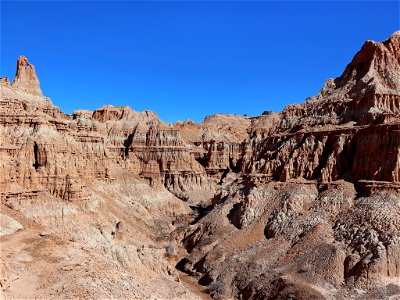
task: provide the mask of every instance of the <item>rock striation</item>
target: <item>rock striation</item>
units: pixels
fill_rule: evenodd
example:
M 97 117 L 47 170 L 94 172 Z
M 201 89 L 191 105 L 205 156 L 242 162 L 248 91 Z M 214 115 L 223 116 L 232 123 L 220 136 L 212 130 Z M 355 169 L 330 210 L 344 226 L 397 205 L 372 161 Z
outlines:
M 146 297 L 150 294 L 160 298 L 192 298 L 198 296 L 181 284 L 175 267 L 195 277 L 213 298 L 265 299 L 297 299 L 394 298 L 400 296 L 400 214 L 400 33 L 396 32 L 385 42 L 367 41 L 339 78 L 327 80 L 320 92 L 303 103 L 288 106 L 280 113 L 270 113 L 257 117 L 216 114 L 197 124 L 189 120 L 168 125 L 152 111 L 137 112 L 128 107 L 104 106 L 94 111 L 78 110 L 71 115 L 65 114 L 43 96 L 34 66 L 23 56 L 18 58 L 16 76 L 11 84 L 9 78 L 1 78 L 0 119 L 0 185 L 2 246 L 1 283 L 5 297 L 21 298 L 76 297 Z M 22 261 L 12 250 L 16 244 L 23 250 Z M 47 287 L 39 286 L 40 274 L 51 284 Z M 46 258 L 40 255 L 41 251 L 55 257 Z M 29 272 L 28 264 L 33 260 L 37 260 Z M 19 284 L 28 286 L 22 293 Z M 15 283 L 13 277 L 22 278 Z
M 248 130 L 248 135 L 241 144 L 239 171 L 235 173 L 233 167 L 222 180 L 213 199 L 213 209 L 196 223 L 176 233 L 189 253 L 178 265 L 180 269 L 199 278 L 199 283 L 207 287 L 211 295 L 216 298 L 259 299 L 376 299 L 397 298 L 400 294 L 399 270 L 400 256 L 399 206 L 400 200 L 399 168 L 400 164 L 400 63 L 400 35 L 397 31 L 387 40 L 381 43 L 367 41 L 340 77 L 328 80 L 317 96 L 309 98 L 304 103 L 286 107 L 282 113 L 272 113 L 253 119 Z
M 268 121 L 274 124 L 272 128 L 268 126 L 258 126 L 253 129 L 245 143 L 246 153 L 241 167 L 243 172 L 255 172 L 264 174 L 276 180 L 285 181 L 298 178 L 327 182 L 344 179 L 356 184 L 360 181 L 383 181 L 399 183 L 399 173 L 400 159 L 398 150 L 400 146 L 399 132 L 400 78 L 399 60 L 400 56 L 399 44 L 400 36 L 397 31 L 393 36 L 383 43 L 367 41 L 339 78 L 328 80 L 317 96 L 309 98 L 304 104 L 287 106 L 279 117 L 279 121 Z M 272 115 L 263 117 L 256 122 L 264 122 L 277 117 Z M 364 159 L 372 157 L 376 160 L 365 164 Z

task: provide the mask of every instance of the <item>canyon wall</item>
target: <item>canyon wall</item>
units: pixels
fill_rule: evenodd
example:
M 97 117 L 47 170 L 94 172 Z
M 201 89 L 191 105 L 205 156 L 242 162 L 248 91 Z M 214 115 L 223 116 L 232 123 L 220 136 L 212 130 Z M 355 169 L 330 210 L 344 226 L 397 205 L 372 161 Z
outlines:
M 400 154 L 400 33 L 396 32 L 387 40 L 381 43 L 367 41 L 339 78 L 328 80 L 319 93 L 302 104 L 290 105 L 280 113 L 270 113 L 253 119 L 246 138 L 240 145 L 240 162 L 238 172 L 233 167 L 223 178 L 212 201 L 212 211 L 207 210 L 199 221 L 176 233 L 189 253 L 179 264 L 178 268 L 198 278 L 214 298 L 262 299 L 397 299 L 400 294 L 400 226 L 400 184 L 399 180 Z
M 181 288 L 181 294 L 157 291 L 152 286 L 148 291 L 163 297 L 193 297 L 177 281 L 175 271 L 170 268 L 181 258 L 177 268 L 195 277 L 214 297 L 243 299 L 289 297 L 300 299 L 330 299 L 360 296 L 380 298 L 400 295 L 400 243 L 400 214 L 400 33 L 396 32 L 386 41 L 379 43 L 367 41 L 339 78 L 327 80 L 320 92 L 303 103 L 288 106 L 281 113 L 269 112 L 257 117 L 215 114 L 198 124 L 188 120 L 171 124 L 162 121 L 151 111 L 137 112 L 128 107 L 104 106 L 94 111 L 78 110 L 71 115 L 65 114 L 43 96 L 35 69 L 23 55 L 18 59 L 15 79 L 1 78 L 0 119 L 0 196 L 7 235 L 25 227 L 50 228 L 55 235 L 81 243 L 94 259 L 98 251 L 106 253 L 109 260 L 100 262 L 112 265 L 113 271 L 133 269 L 138 255 L 144 269 L 154 275 L 152 279 L 162 281 L 167 289 Z M 185 248 L 166 255 L 166 262 L 156 262 L 164 247 L 171 249 L 180 245 Z M 108 291 L 98 295 L 92 290 L 91 296 L 113 296 Z M 51 245 L 61 251 L 55 237 Z M 192 213 L 189 204 L 198 210 Z M 74 291 L 70 290 L 68 295 L 75 297 Z M 6 269 L 12 266 L 3 262 Z

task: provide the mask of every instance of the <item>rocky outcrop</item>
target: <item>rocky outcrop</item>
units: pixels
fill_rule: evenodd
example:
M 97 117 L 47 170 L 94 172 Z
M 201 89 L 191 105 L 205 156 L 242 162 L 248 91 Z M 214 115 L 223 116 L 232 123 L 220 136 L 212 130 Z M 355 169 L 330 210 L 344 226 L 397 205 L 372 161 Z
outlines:
M 174 270 L 174 251 L 165 251 L 173 242 L 168 238 L 171 231 L 176 228 L 171 224 L 191 211 L 188 205 L 166 190 L 162 184 L 175 172 L 180 181 L 179 189 L 171 184 L 171 191 L 183 193 L 191 188 L 190 173 L 194 178 L 205 173 L 204 168 L 193 158 L 180 137 L 178 132 L 163 122 L 152 112 L 136 112 L 126 107 L 104 107 L 93 112 L 77 110 L 72 116 L 66 115 L 38 92 L 39 85 L 33 67 L 24 56 L 18 59 L 17 77 L 11 85 L 7 79 L 1 79 L 0 122 L 0 187 L 1 213 L 0 231 L 2 248 L 0 267 L 1 298 L 70 298 L 83 297 L 102 298 L 106 297 L 143 298 L 152 295 L 158 298 L 179 298 L 184 299 L 197 297 L 181 284 L 178 274 Z M 14 248 L 22 249 L 15 253 Z
M 399 223 L 400 184 L 399 179 L 400 153 L 400 97 L 400 36 L 398 31 L 384 43 L 366 42 L 339 78 L 328 80 L 317 96 L 308 99 L 305 103 L 287 106 L 282 113 L 272 113 L 253 119 L 248 131 L 248 136 L 241 145 L 239 172 L 229 172 L 222 180 L 213 201 L 213 209 L 179 236 L 189 253 L 177 267 L 197 277 L 215 298 L 260 299 L 340 299 L 355 298 L 382 299 L 400 297 L 399 271 L 400 259 L 398 250 L 400 238 Z M 358 294 L 357 289 L 362 291 L 362 298 Z
M 128 107 L 118 107 L 106 106 L 93 112 L 85 111 L 77 111 L 71 116 L 67 116 L 54 107 L 48 99 L 42 97 L 34 68 L 25 57 L 19 57 L 17 64 L 17 74 L 12 84 L 6 79 L 1 79 L 2 89 L 0 124 L 3 137 L 0 143 L 2 160 L 9 163 L 2 165 L 1 196 L 7 198 L 15 192 L 28 192 L 44 189 L 56 196 L 66 200 L 78 200 L 83 197 L 82 190 L 94 178 L 110 180 L 109 170 L 115 167 L 120 167 L 150 180 L 153 185 L 157 182 L 164 183 L 175 193 L 184 196 L 186 190 L 202 188 L 203 184 L 208 187 L 204 167 L 199 164 L 181 139 L 179 132 L 160 120 L 155 113 L 147 111 L 137 113 Z
M 267 132 L 265 126 L 258 126 L 254 128 L 246 142 L 241 170 L 244 172 L 265 174 L 275 180 L 285 181 L 300 178 L 325 182 L 343 179 L 356 183 L 363 180 L 398 182 L 400 159 L 398 150 L 400 146 L 398 134 L 399 127 L 400 83 L 399 48 L 400 36 L 397 31 L 391 38 L 382 43 L 366 42 L 340 77 L 333 80 L 328 80 L 318 95 L 307 100 L 304 104 L 287 106 L 280 116 L 278 123 L 273 121 L 277 117 L 273 115 L 262 117 L 269 120 L 275 126 Z M 366 157 L 375 159 L 365 164 Z
M 43 96 L 42 92 L 40 88 L 40 84 L 36 74 L 34 66 L 30 64 L 25 56 L 20 56 L 18 59 L 16 69 L 16 74 L 14 79 L 12 83 L 13 88 L 35 96 Z
M 340 77 L 333 79 L 328 79 L 317 96 L 309 98 L 304 104 L 288 106 L 283 112 L 282 129 L 293 128 L 297 126 L 336 125 L 352 122 L 359 124 L 370 124 L 371 119 L 382 114 L 399 115 L 399 100 L 400 93 L 398 87 L 400 80 L 399 51 L 399 42 L 400 36 L 399 32 L 395 32 L 389 39 L 381 43 L 367 41 L 356 55 Z
M 214 114 L 216 115 L 206 117 L 202 123 L 195 123 L 189 120 L 182 122 L 176 122 L 173 127 L 178 130 L 183 139 L 190 147 L 191 151 L 195 158 L 205 169 L 208 176 L 216 182 L 219 182 L 223 176 L 225 176 L 227 172 L 232 171 L 237 172 L 239 169 L 243 152 L 242 142 L 248 135 L 248 130 L 251 125 L 252 119 L 246 116 L 232 115 L 228 115 Z
M 288 106 L 280 113 L 269 112 L 257 117 L 216 114 L 197 124 L 189 120 L 168 125 L 150 111 L 137 112 L 128 107 L 104 106 L 94 111 L 78 110 L 67 116 L 42 95 L 34 68 L 24 56 L 18 59 L 16 76 L 12 84 L 7 78 L 1 78 L 0 119 L 0 198 L 6 215 L 0 233 L 19 236 L 29 256 L 37 257 L 38 249 L 29 247 L 23 237 L 24 232 L 51 228 L 56 237 L 49 239 L 49 247 L 61 254 L 61 243 L 87 261 L 94 260 L 97 264 L 77 272 L 84 275 L 89 269 L 97 272 L 79 283 L 73 275 L 67 277 L 79 287 L 79 291 L 52 283 L 55 288 L 40 295 L 11 292 L 7 295 L 23 298 L 35 296 L 59 296 L 64 287 L 68 298 L 88 294 L 92 297 L 111 297 L 110 291 L 121 285 L 120 272 L 126 275 L 123 282 L 136 278 L 126 289 L 143 298 L 142 289 L 162 297 L 193 297 L 175 280 L 179 280 L 171 267 L 185 251 L 174 248 L 181 244 L 188 254 L 177 264 L 178 268 L 197 278 L 213 297 L 249 299 L 258 298 L 334 299 L 358 297 L 358 290 L 368 299 L 400 296 L 399 209 L 400 194 L 400 36 L 398 32 L 382 43 L 367 41 L 340 77 L 328 80 L 318 94 L 302 103 Z M 114 271 L 111 282 L 105 280 L 98 266 L 104 266 Z M 64 258 L 52 261 L 62 270 L 72 267 Z M 102 292 L 86 287 L 92 278 L 98 280 Z M 161 283 L 168 289 L 179 289 L 179 294 L 153 289 Z M 130 297 L 120 289 L 117 297 Z M 46 279 L 59 276 L 51 271 Z M 135 272 L 137 264 L 141 266 L 142 273 Z M 40 273 L 40 266 L 35 265 L 34 271 Z M 10 269 L 11 260 L 3 265 Z

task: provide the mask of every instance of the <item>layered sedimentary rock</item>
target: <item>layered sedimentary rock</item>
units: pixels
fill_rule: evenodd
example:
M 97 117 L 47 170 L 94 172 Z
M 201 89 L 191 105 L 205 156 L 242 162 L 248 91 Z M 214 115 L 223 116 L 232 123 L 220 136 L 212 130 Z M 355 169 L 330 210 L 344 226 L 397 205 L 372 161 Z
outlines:
M 1 79 L 0 124 L 0 182 L 2 250 L 0 268 L 1 298 L 72 298 L 81 297 L 102 298 L 106 297 L 135 298 L 144 298 L 150 295 L 159 298 L 198 298 L 182 285 L 174 267 L 173 256 L 177 250 L 173 240 L 168 238 L 178 217 L 190 213 L 189 207 L 163 187 L 166 175 L 177 174 L 181 184 L 179 188 L 170 183 L 170 188 L 177 193 L 186 191 L 188 182 L 199 180 L 205 172 L 203 167 L 190 155 L 176 130 L 159 120 L 155 113 L 146 111 L 140 113 L 126 107 L 104 107 L 95 111 L 77 111 L 71 116 L 63 113 L 42 95 L 34 69 L 25 57 L 19 57 L 17 65 L 17 75 L 12 85 L 7 78 Z
M 250 299 L 257 298 L 335 299 L 348 297 L 380 298 L 400 296 L 400 214 L 400 35 L 398 31 L 382 43 L 367 41 L 340 77 L 328 80 L 318 94 L 302 103 L 288 106 L 280 113 L 267 113 L 258 117 L 216 114 L 197 124 L 189 120 L 170 125 L 150 111 L 137 112 L 128 107 L 104 106 L 94 111 L 78 110 L 71 115 L 64 114 L 42 94 L 35 70 L 25 57 L 18 58 L 16 79 L 1 78 L 0 119 L 0 196 L 2 208 L 1 232 L 4 236 L 8 260 L 2 261 L 1 269 L 6 297 L 78 297 L 87 294 L 93 297 L 146 297 L 147 292 L 157 297 L 192 298 L 196 296 L 180 284 L 174 266 L 181 257 L 178 268 L 195 277 L 213 297 Z M 34 286 L 20 294 L 12 276 L 34 283 L 39 278 L 41 264 L 34 264 L 33 273 L 25 267 L 34 258 L 56 270 L 66 272 L 70 285 L 55 272 L 46 272 L 46 280 L 56 276 L 49 287 Z M 11 252 L 16 243 L 25 249 L 22 261 Z M 41 248 L 57 254 L 46 260 L 39 255 Z M 113 270 L 109 281 L 102 267 Z M 18 260 L 18 273 L 12 270 L 13 260 Z M 35 242 L 30 246 L 29 239 L 33 233 Z M 68 256 L 63 256 L 63 247 L 67 248 Z M 79 259 L 70 261 L 75 252 Z M 88 283 L 96 282 L 97 288 Z
M 400 152 L 400 117 L 398 108 L 400 104 L 400 36 L 398 32 L 383 43 L 367 41 L 339 78 L 328 80 L 318 95 L 309 99 L 304 103 L 286 107 L 282 113 L 272 113 L 254 119 L 248 130 L 249 135 L 241 145 L 242 153 L 239 173 L 229 172 L 222 181 L 213 200 L 213 209 L 198 222 L 176 233 L 190 254 L 177 265 L 180 269 L 199 278 L 199 283 L 205 285 L 214 298 L 262 299 L 376 299 L 397 298 L 400 294 L 400 226 L 400 184 L 399 180 Z
M 391 38 L 382 43 L 367 41 L 339 78 L 328 80 L 318 95 L 309 99 L 305 103 L 286 107 L 279 117 L 279 123 L 275 122 L 274 127 L 258 126 L 254 128 L 246 142 L 246 153 L 243 160 L 242 171 L 262 173 L 276 180 L 285 181 L 291 179 L 302 178 L 310 180 L 315 179 L 326 182 L 343 179 L 356 183 L 363 180 L 378 181 L 399 182 L 399 174 L 400 158 L 399 154 L 400 142 L 399 136 L 400 74 L 399 60 L 400 56 L 399 43 L 400 35 L 397 31 Z M 277 116 L 260 117 L 266 121 L 258 120 L 257 122 L 267 122 Z M 367 164 L 363 160 L 374 157 Z
M 204 168 L 194 158 L 180 137 L 178 131 L 164 123 L 152 112 L 146 111 L 139 113 L 127 107 L 104 107 L 93 112 L 77 111 L 71 116 L 64 115 L 46 99 L 37 99 L 36 95 L 31 95 L 24 90 L 24 99 L 18 99 L 19 91 L 5 83 L 2 87 L 1 120 L 3 137 L 1 141 L 1 149 L 2 161 L 9 162 L 3 166 L 1 188 L 2 196 L 7 197 L 16 190 L 26 190 L 44 189 L 61 198 L 70 200 L 82 198 L 81 192 L 85 182 L 95 178 L 109 179 L 108 170 L 114 166 L 118 166 L 135 174 L 139 174 L 154 181 L 164 182 L 165 178 L 178 174 L 183 186 L 178 187 L 171 183 L 171 189 L 184 189 L 187 180 L 189 184 L 199 182 L 205 173 Z
M 183 140 L 181 134 L 186 135 L 191 129 L 185 124 L 172 126 L 160 120 L 154 112 L 149 111 L 137 112 L 128 107 L 119 107 L 105 106 L 92 112 L 79 110 L 68 116 L 59 111 L 47 98 L 39 97 L 41 93 L 33 67 L 25 57 L 20 57 L 17 64 L 18 68 L 16 79 L 17 85 L 10 85 L 8 79 L 2 79 L 1 121 L 4 137 L 1 143 L 3 158 L 12 162 L 4 167 L 1 188 L 2 195 L 7 198 L 14 188 L 33 190 L 43 188 L 64 199 L 80 199 L 84 182 L 96 178 L 109 179 L 108 170 L 113 166 L 117 166 L 148 179 L 152 184 L 163 183 L 171 191 L 182 198 L 197 198 L 196 193 L 206 192 L 208 200 L 213 189 L 214 181 L 218 181 L 225 169 L 239 161 L 241 142 L 246 135 L 246 130 L 250 123 L 248 118 L 236 116 L 216 116 L 207 118 L 203 124 L 195 125 L 199 127 L 199 134 L 192 140 Z M 210 183 L 207 172 L 217 174 Z M 242 127 L 232 126 L 232 120 L 236 120 Z M 218 126 L 207 124 L 216 123 L 214 119 L 220 119 Z M 24 159 L 27 163 L 19 164 Z
M 243 151 L 242 142 L 248 135 L 248 130 L 251 124 L 251 119 L 245 116 L 233 115 L 226 115 L 217 114 L 205 118 L 202 123 L 195 123 L 189 120 L 182 122 L 176 122 L 173 127 L 178 130 L 183 139 L 189 146 L 195 158 L 205 169 L 210 178 L 218 182 L 227 171 L 232 170 L 237 171 L 239 168 Z

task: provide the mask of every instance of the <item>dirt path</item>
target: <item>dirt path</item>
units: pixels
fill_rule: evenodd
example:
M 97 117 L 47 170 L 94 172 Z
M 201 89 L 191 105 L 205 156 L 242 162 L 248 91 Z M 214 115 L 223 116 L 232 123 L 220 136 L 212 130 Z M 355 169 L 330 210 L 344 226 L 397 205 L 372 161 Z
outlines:
M 24 299 L 28 298 L 34 294 L 38 284 L 37 280 L 38 276 L 37 270 L 32 268 L 32 266 L 35 262 L 29 250 L 26 249 L 29 242 L 29 238 L 33 235 L 32 231 L 24 229 L 12 235 L 3 236 L 0 238 L 1 248 L 1 266 L 0 264 L 1 276 L 0 280 L 2 291 L 2 299 L 14 297 Z
M 178 270 L 179 274 L 179 278 L 181 282 L 189 291 L 198 296 L 203 300 L 212 300 L 211 295 L 207 294 L 204 287 L 197 283 L 196 277 L 192 277 Z

